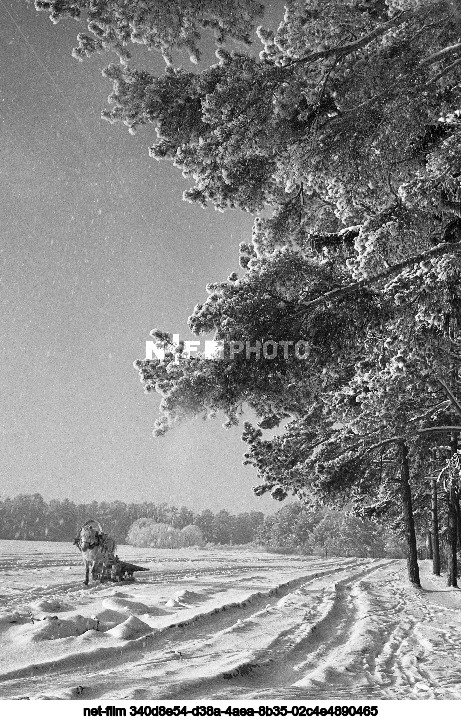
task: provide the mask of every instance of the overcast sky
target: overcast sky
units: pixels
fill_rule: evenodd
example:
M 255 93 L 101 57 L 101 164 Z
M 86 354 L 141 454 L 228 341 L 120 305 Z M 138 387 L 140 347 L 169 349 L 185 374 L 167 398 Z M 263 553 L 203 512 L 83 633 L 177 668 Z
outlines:
M 72 20 L 55 25 L 22 0 L 0 0 L 0 90 L 1 304 L 1 335 L 0 382 L 2 403 L 0 425 L 2 444 L 0 464 L 2 496 L 38 492 L 48 498 L 169 502 L 198 509 L 277 512 L 281 505 L 269 498 L 257 499 L 251 491 L 257 480 L 255 472 L 240 463 L 245 446 L 240 440 L 241 429 L 224 430 L 220 421 L 191 421 L 157 440 L 151 434 L 160 396 L 145 396 L 132 362 L 144 356 L 149 332 L 154 326 L 192 338 L 185 321 L 196 303 L 206 299 L 205 283 L 223 279 L 238 267 L 238 242 L 250 239 L 252 218 L 244 213 L 205 211 L 181 200 L 182 191 L 190 185 L 172 165 L 149 159 L 147 149 L 156 136 L 152 127 L 130 136 L 123 125 L 112 126 L 99 118 L 112 86 L 99 72 L 113 58 L 107 55 L 80 64 L 70 56 L 80 26 Z M 151 66 L 163 71 L 162 59 L 149 54 Z

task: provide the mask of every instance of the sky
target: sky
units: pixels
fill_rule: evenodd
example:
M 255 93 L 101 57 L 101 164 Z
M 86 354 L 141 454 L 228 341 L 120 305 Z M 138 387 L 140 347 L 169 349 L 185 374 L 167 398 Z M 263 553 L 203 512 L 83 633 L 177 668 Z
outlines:
M 254 469 L 242 466 L 241 428 L 225 430 L 221 421 L 192 420 L 157 439 L 151 435 L 161 397 L 144 393 L 132 361 L 145 357 L 145 343 L 154 327 L 192 339 L 186 321 L 196 303 L 206 300 L 206 283 L 222 280 L 238 268 L 238 244 L 251 238 L 252 217 L 236 210 L 220 213 L 183 202 L 181 195 L 190 184 L 172 165 L 149 158 L 148 149 L 156 137 L 152 126 L 131 137 L 123 125 L 111 125 L 99 117 L 112 87 L 100 70 L 115 58 L 108 55 L 79 63 L 70 55 L 82 26 L 73 20 L 53 25 L 45 12 L 39 13 L 25 0 L 0 0 L 0 228 L 0 292 L 1 496 L 40 492 L 46 500 L 67 497 L 78 502 L 97 500 L 149 501 L 213 510 L 277 512 L 281 505 L 269 497 L 255 498 L 251 488 L 258 482 Z M 163 59 L 149 53 L 150 68 L 163 72 Z

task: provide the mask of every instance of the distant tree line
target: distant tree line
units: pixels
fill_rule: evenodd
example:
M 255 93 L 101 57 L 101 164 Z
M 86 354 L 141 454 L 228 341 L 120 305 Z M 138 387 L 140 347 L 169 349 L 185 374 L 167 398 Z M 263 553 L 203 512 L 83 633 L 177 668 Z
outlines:
M 197 526 L 202 532 L 204 543 L 227 544 L 246 544 L 253 541 L 257 529 L 264 520 L 264 514 L 260 512 L 242 513 L 234 515 L 224 510 L 215 513 L 208 509 L 196 513 L 184 506 L 179 508 L 165 503 L 155 504 L 151 502 L 127 503 L 117 500 L 110 502 L 99 501 L 83 504 L 78 504 L 68 499 L 45 501 L 39 493 L 30 495 L 21 494 L 14 497 L 0 498 L 0 539 L 67 541 L 73 539 L 83 523 L 90 518 L 98 519 L 105 531 L 113 536 L 119 544 L 125 542 L 130 528 L 134 522 L 141 518 L 149 518 L 158 523 L 165 524 L 179 530 L 192 525 Z
M 285 506 L 272 516 L 267 516 L 256 532 L 255 541 L 269 550 L 277 552 L 335 556 L 384 557 L 403 557 L 405 553 L 405 546 L 398 538 L 394 530 L 387 530 L 376 522 L 351 516 L 346 513 L 323 508 L 313 511 L 301 503 L 293 503 Z
M 162 546 L 200 545 L 207 543 L 222 545 L 256 544 L 272 551 L 349 556 L 398 557 L 403 553 L 401 544 L 397 541 L 395 531 L 387 529 L 373 521 L 349 516 L 343 512 L 322 508 L 314 511 L 299 502 L 287 504 L 274 514 L 266 516 L 261 512 L 232 514 L 224 510 L 215 513 L 208 509 L 196 513 L 184 506 L 179 508 L 165 503 L 155 504 L 151 502 L 127 503 L 119 501 L 78 504 L 68 499 L 45 501 L 40 494 L 22 495 L 0 499 L 0 539 L 71 541 L 83 523 L 90 518 L 98 519 L 107 533 L 111 534 L 118 543 L 131 543 L 135 545 Z M 154 541 L 152 535 L 154 527 L 159 539 Z

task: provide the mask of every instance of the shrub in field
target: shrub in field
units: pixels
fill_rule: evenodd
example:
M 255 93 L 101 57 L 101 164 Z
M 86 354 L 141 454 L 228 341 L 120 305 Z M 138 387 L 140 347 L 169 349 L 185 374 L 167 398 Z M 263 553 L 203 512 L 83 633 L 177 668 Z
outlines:
M 142 547 L 171 548 L 177 548 L 181 546 L 180 531 L 164 523 L 158 523 L 152 519 L 148 518 L 141 518 L 134 522 L 130 528 L 127 535 L 127 542 L 131 545 Z
M 159 523 L 150 518 L 140 518 L 132 524 L 127 535 L 127 543 L 139 547 L 170 548 L 178 548 L 203 544 L 203 534 L 197 526 L 193 525 L 189 525 L 181 530 L 165 523 Z
M 201 530 L 198 526 L 193 524 L 189 524 L 180 531 L 180 535 L 182 543 L 180 544 L 184 547 L 191 546 L 204 546 L 204 538 L 203 534 Z

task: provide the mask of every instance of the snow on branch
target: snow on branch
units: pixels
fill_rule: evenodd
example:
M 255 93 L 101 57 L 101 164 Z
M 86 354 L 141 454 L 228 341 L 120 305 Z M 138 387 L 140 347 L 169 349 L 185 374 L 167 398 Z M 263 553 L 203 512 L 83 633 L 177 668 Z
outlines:
M 450 402 L 446 400 L 430 408 L 423 413 L 415 417 L 409 419 L 410 423 L 416 422 L 425 418 L 433 413 L 437 411 L 444 410 L 448 407 Z
M 386 279 L 391 276 L 410 266 L 429 258 L 436 257 L 450 252 L 461 253 L 461 244 L 445 243 L 441 243 L 433 248 L 411 257 L 392 266 L 370 278 L 365 278 L 358 281 L 347 286 L 336 288 L 314 299 L 306 302 L 300 302 L 306 310 L 326 302 L 352 294 L 364 288 Z
M 427 57 L 420 61 L 419 65 L 422 66 L 426 65 L 431 64 L 438 61 L 447 55 L 458 50 L 461 50 L 461 42 L 450 46 L 448 46 L 437 52 Z
M 431 433 L 454 432 L 461 432 L 461 426 L 434 426 L 436 427 L 431 427 L 418 430 L 417 433 L 421 435 Z
M 406 439 L 401 436 L 397 436 L 382 440 L 379 442 L 363 450 L 363 455 L 364 455 L 374 450 L 379 449 L 387 445 L 394 443 L 400 444 L 404 443 Z
M 397 25 L 403 23 L 410 11 L 402 11 L 395 15 L 392 19 L 376 28 L 365 36 L 353 42 L 319 51 L 314 52 L 301 58 L 298 58 L 288 63 L 286 67 L 290 67 L 295 64 L 312 62 L 316 60 L 334 56 L 338 59 L 367 46 L 372 40 L 385 34 L 390 29 Z
M 454 395 L 450 388 L 449 388 L 443 380 L 437 377 L 436 379 L 438 382 L 443 388 L 446 394 L 460 415 L 461 415 L 461 405 L 460 403 Z

